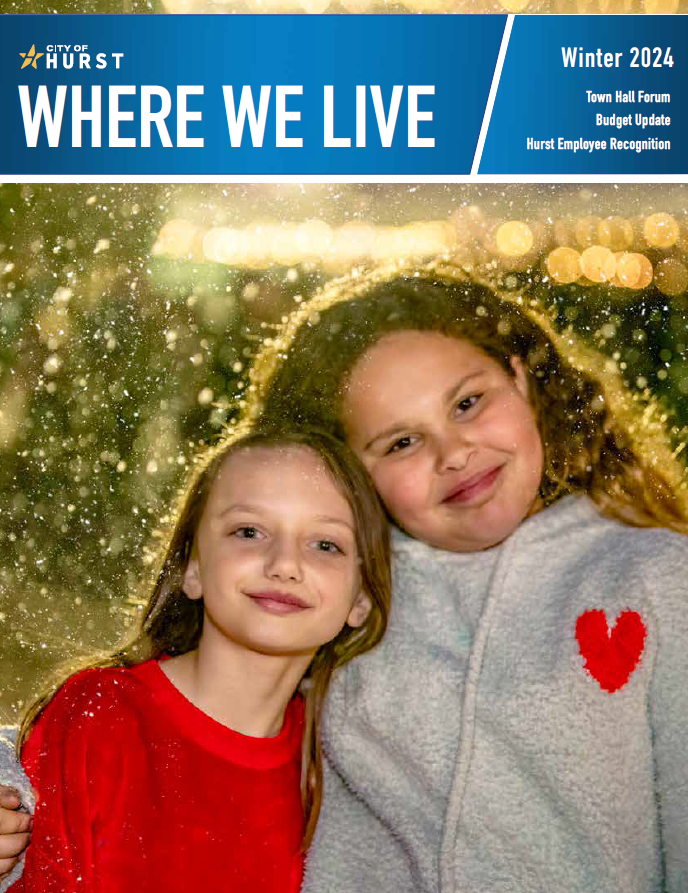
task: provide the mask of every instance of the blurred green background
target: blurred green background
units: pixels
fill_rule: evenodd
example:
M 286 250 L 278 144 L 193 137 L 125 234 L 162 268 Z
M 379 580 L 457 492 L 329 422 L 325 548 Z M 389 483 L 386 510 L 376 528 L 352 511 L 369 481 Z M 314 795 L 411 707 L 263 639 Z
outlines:
M 554 307 L 561 325 L 572 325 L 621 364 L 632 388 L 654 390 L 666 403 L 678 439 L 688 420 L 688 228 L 685 186 L 309 184 L 197 185 L 5 184 L 0 191 L 0 717 L 11 722 L 39 679 L 56 661 L 112 643 L 135 611 L 126 598 L 139 590 L 144 547 L 182 477 L 192 450 L 216 436 L 228 417 L 232 395 L 262 337 L 320 284 L 355 263 L 366 265 L 404 255 L 454 257 L 511 290 L 529 290 Z M 652 279 L 646 286 L 636 278 L 637 257 L 652 264 Z M 564 285 L 572 261 L 581 267 L 576 279 Z

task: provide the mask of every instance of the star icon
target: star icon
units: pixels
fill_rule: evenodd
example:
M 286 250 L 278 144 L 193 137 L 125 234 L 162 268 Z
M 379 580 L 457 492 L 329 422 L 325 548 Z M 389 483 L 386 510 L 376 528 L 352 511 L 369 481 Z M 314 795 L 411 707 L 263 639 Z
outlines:
M 20 57 L 21 55 L 24 60 L 21 67 L 22 69 L 30 65 L 37 70 L 36 61 L 38 59 L 45 54 L 41 53 L 35 53 L 35 43 L 31 48 L 28 54 L 24 53 L 20 53 Z

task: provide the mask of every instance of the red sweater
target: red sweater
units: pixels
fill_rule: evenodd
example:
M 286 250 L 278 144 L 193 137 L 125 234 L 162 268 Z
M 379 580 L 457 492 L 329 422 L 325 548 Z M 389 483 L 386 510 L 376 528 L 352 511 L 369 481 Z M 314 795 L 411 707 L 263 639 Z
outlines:
M 298 852 L 303 826 L 300 792 L 300 752 L 303 729 L 303 704 L 298 697 L 287 708 L 283 729 L 276 738 L 253 738 L 231 731 L 194 707 L 171 683 L 154 660 L 132 669 L 91 669 L 70 679 L 47 707 L 25 746 L 22 762 L 39 796 L 34 828 L 23 877 L 11 890 L 35 893 L 172 893 L 193 891 L 257 893 L 298 893 L 302 875 L 302 858 Z

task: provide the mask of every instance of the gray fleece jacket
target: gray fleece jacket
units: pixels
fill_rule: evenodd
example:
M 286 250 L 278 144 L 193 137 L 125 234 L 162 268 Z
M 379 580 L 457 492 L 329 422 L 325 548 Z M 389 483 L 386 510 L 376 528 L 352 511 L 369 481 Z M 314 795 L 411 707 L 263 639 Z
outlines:
M 305 893 L 654 893 L 688 892 L 688 538 L 662 530 L 639 530 L 601 518 L 587 498 L 566 498 L 525 522 L 504 544 L 481 554 L 442 553 L 401 535 L 395 536 L 394 601 L 389 631 L 379 647 L 340 670 L 329 695 L 324 730 L 327 761 L 326 790 L 318 831 L 307 862 Z
M 397 533 L 395 537 L 395 597 L 389 631 L 378 648 L 339 671 L 329 695 L 324 730 L 326 758 L 325 793 L 320 823 L 307 862 L 304 890 L 309 893 L 656 893 L 688 892 L 688 538 L 660 530 L 637 530 L 601 518 L 587 499 L 567 498 L 525 522 L 505 543 L 485 553 L 459 554 L 437 551 Z M 0 779 L 15 769 L 0 758 Z

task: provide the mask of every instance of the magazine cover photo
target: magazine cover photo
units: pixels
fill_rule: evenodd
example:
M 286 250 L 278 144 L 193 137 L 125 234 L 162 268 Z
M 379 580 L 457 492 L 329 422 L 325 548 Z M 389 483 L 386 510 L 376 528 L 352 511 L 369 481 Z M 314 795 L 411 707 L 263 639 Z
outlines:
M 354 893 L 377 891 L 683 893 L 688 887 L 688 615 L 686 601 L 688 510 L 688 187 L 682 184 L 24 184 L 0 184 L 0 891 L 179 891 L 197 888 Z

